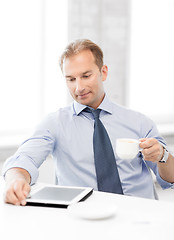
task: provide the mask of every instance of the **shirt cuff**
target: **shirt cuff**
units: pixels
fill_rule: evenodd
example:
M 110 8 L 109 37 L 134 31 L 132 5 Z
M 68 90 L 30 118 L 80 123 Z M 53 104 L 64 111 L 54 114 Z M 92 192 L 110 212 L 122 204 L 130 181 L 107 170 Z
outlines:
M 3 177 L 5 177 L 6 172 L 10 169 L 13 168 L 21 168 L 26 170 L 30 174 L 31 180 L 30 185 L 31 185 L 35 184 L 39 175 L 39 173 L 37 167 L 32 163 L 31 159 L 27 159 L 29 158 L 25 156 L 19 156 L 15 158 L 14 157 L 7 159 L 3 167 L 2 172 Z
M 158 169 L 157 171 L 156 178 L 158 183 L 159 183 L 163 190 L 164 189 L 173 188 L 174 190 L 174 183 L 170 183 L 162 179 L 159 174 Z

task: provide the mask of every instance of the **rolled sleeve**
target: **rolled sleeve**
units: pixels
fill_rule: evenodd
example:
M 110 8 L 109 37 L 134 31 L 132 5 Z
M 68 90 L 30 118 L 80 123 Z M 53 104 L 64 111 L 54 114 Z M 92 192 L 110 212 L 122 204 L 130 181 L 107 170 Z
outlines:
M 154 163 L 150 161 L 146 161 L 147 166 L 153 171 L 156 177 L 156 179 L 159 184 L 162 188 L 163 189 L 174 188 L 174 184 L 172 183 L 170 183 L 161 178 L 161 177 L 158 170 L 157 163 Z
M 32 185 L 36 182 L 39 175 L 38 169 L 30 158 L 25 156 L 20 156 L 16 157 L 12 157 L 6 160 L 6 161 L 3 167 L 2 171 L 2 175 L 5 177 L 6 172 L 10 169 L 15 168 L 20 168 L 24 169 L 30 174 L 31 180 L 30 185 Z
M 56 132 L 55 128 L 56 124 L 56 120 L 53 121 L 54 117 L 54 115 L 49 115 L 49 116 L 45 118 L 41 124 L 39 124 L 34 133 L 31 137 L 24 141 L 18 149 L 16 153 L 11 157 L 5 161 L 2 172 L 2 173 L 4 177 L 6 173 L 9 169 L 14 168 L 22 168 L 26 170 L 30 174 L 31 178 L 31 185 L 35 183 L 36 183 L 37 179 L 39 175 L 39 168 L 44 161 L 45 161 L 49 154 L 52 154 L 56 140 L 54 133 Z
M 174 188 L 174 183 L 170 183 L 162 179 L 159 174 L 158 170 L 157 169 L 156 178 L 157 180 L 160 185 L 163 189 Z

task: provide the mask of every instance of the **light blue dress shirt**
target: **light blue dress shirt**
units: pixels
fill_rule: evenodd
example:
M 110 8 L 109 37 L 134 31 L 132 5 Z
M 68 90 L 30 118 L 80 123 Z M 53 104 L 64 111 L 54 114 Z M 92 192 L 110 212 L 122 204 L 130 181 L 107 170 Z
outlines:
M 75 102 L 72 106 L 62 108 L 46 117 L 37 128 L 32 137 L 27 140 L 21 145 L 16 153 L 10 158 L 6 160 L 3 170 L 3 175 L 9 169 L 13 167 L 18 167 L 26 169 L 31 174 L 31 185 L 36 182 L 38 175 L 38 169 L 49 154 L 52 154 L 55 162 L 57 181 L 59 185 L 80 186 L 89 186 L 97 190 L 96 174 L 95 170 L 93 148 L 93 139 L 94 121 L 92 113 L 82 112 L 86 106 Z M 99 108 L 102 109 L 100 115 L 100 119 L 104 125 L 109 135 L 114 151 L 115 152 L 117 138 L 133 138 L 137 139 L 144 138 L 155 138 L 164 145 L 166 145 L 164 139 L 160 137 L 156 127 L 152 121 L 142 114 L 131 110 L 114 103 L 110 102 L 106 95 Z M 159 183 L 165 190 L 173 185 L 160 178 L 158 171 L 157 164 L 148 161 L 144 161 L 141 153 L 135 158 L 131 160 L 124 160 L 117 157 L 115 153 L 118 168 L 124 194 L 129 195 L 155 199 L 153 180 L 149 168 L 150 167 L 155 174 Z

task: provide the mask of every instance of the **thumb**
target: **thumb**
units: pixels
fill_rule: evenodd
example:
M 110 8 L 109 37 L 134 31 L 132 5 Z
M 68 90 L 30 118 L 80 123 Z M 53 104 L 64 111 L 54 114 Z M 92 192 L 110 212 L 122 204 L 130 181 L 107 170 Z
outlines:
M 23 187 L 23 193 L 26 198 L 29 194 L 30 190 L 31 189 L 29 184 L 27 182 Z
M 138 140 L 141 142 L 144 142 L 148 139 L 146 138 L 142 138 Z

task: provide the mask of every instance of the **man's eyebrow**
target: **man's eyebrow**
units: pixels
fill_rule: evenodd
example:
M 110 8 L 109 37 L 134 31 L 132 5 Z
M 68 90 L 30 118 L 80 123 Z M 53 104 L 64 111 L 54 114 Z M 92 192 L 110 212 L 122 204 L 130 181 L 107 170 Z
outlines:
M 73 76 L 69 75 L 65 75 L 65 78 L 73 78 Z
M 92 71 L 90 69 L 89 71 L 83 72 L 82 75 L 89 74 L 87 73 L 92 73 Z
M 88 70 L 88 71 L 82 73 L 81 75 L 86 75 L 84 74 L 92 73 L 92 70 Z M 69 75 L 65 75 L 65 78 L 75 78 L 73 76 Z

